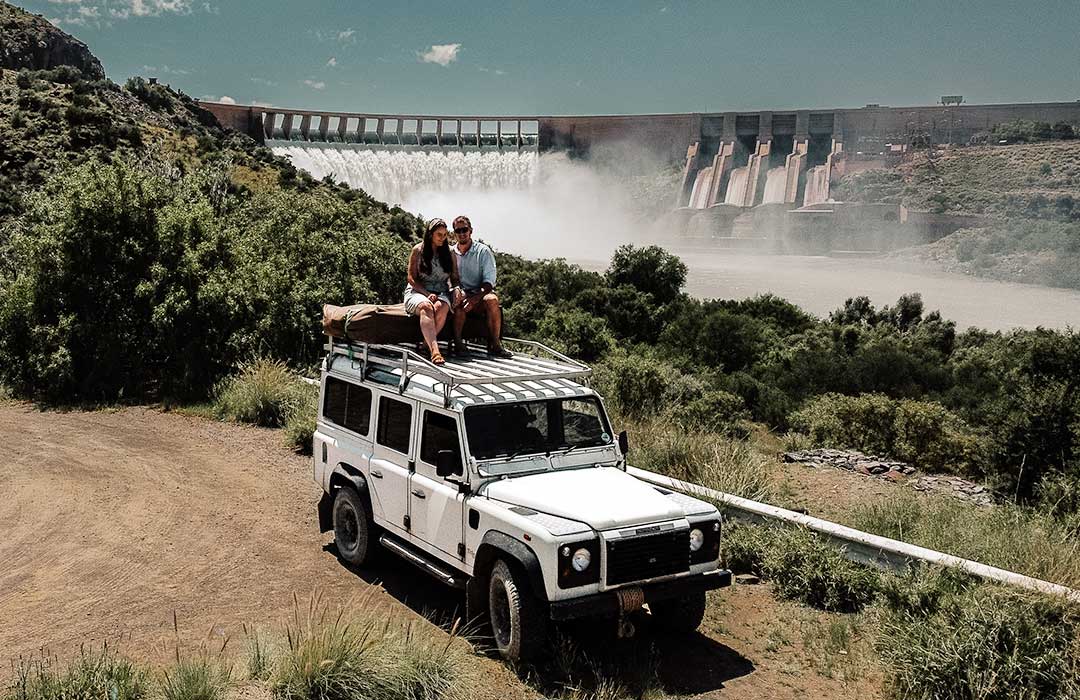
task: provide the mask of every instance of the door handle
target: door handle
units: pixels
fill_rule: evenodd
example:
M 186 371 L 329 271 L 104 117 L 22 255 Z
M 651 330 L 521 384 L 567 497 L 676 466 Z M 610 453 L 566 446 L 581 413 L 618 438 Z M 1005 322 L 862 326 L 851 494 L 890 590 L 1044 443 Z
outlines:
M 426 492 L 418 489 L 411 490 L 412 495 L 416 496 L 417 498 L 424 499 L 426 498 Z
M 382 479 L 383 475 L 381 471 L 376 470 L 372 470 L 371 469 L 370 474 L 373 478 Z

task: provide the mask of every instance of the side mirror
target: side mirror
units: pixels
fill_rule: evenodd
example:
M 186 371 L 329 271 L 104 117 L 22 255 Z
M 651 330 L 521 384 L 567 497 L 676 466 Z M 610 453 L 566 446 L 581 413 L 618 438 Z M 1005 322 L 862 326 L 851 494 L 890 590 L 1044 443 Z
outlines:
M 455 475 L 462 475 L 462 470 L 454 450 L 438 450 L 436 464 L 436 472 L 439 477 L 447 477 Z
M 621 452 L 625 457 L 629 450 L 628 435 L 626 430 L 624 430 L 619 433 L 618 438 L 618 445 Z

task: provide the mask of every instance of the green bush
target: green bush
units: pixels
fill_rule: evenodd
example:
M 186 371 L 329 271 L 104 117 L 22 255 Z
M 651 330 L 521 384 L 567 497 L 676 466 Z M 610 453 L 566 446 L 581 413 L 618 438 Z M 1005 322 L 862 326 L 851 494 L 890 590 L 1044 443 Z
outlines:
M 986 449 L 984 441 L 957 417 L 940 404 L 934 402 L 895 400 L 880 394 L 849 396 L 838 394 L 824 394 L 813 399 L 792 416 L 792 425 L 808 435 L 815 445 L 851 448 L 899 459 L 928 470 L 976 473 L 985 466 Z
M 269 427 L 285 426 L 290 417 L 297 416 L 298 421 L 303 420 L 301 416 L 307 407 L 313 404 L 310 388 L 300 382 L 283 362 L 261 359 L 248 364 L 241 365 L 238 372 L 222 381 L 215 390 L 214 411 L 219 418 Z
M 590 363 L 611 351 L 615 343 L 605 320 L 578 309 L 563 309 L 550 306 L 540 321 L 535 334 L 544 339 L 556 349 Z
M 632 245 L 623 245 L 616 249 L 606 275 L 611 286 L 629 285 L 652 296 L 661 305 L 672 301 L 678 296 L 685 281 L 688 268 L 678 257 L 657 246 L 651 246 L 636 248 Z
M 110 651 L 105 647 L 99 651 L 83 650 L 76 659 L 64 667 L 54 660 L 44 659 L 33 661 L 22 661 L 14 667 L 13 680 L 0 695 L 5 700 L 97 700 L 104 697 L 110 700 L 142 700 L 150 695 L 150 674 L 144 669 Z
M 709 390 L 685 403 L 677 403 L 672 410 L 672 416 L 678 424 L 686 428 L 725 434 L 740 434 L 743 423 L 749 419 L 750 415 L 742 398 L 729 392 L 717 390 Z
M 318 406 L 318 387 L 305 384 L 300 396 L 286 413 L 284 428 L 284 439 L 287 446 L 302 454 L 311 455 L 313 443 L 313 435 L 316 429 Z
M 1080 688 L 1080 646 L 1077 641 L 1080 617 L 1063 602 L 988 585 L 964 586 L 946 578 L 945 585 L 922 584 L 917 594 L 887 595 L 892 600 L 882 617 L 876 644 L 884 662 L 887 690 L 892 697 L 919 700 L 967 700 L 974 698 L 1059 698 L 1072 700 Z
M 189 659 L 181 659 L 170 669 L 165 671 L 161 689 L 163 700 L 224 700 L 232 681 L 230 668 L 222 662 L 204 655 Z

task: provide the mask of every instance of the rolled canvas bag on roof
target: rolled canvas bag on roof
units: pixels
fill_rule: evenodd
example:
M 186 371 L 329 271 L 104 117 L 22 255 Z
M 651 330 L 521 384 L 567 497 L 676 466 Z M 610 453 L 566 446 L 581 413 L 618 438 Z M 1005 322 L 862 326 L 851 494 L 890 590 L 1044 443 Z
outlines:
M 354 341 L 381 344 L 406 343 L 422 341 L 418 317 L 407 315 L 402 304 L 390 305 L 360 305 L 344 306 L 324 305 L 322 324 L 324 334 L 337 338 L 346 338 Z M 467 320 L 463 334 L 465 338 L 487 338 L 485 319 L 481 316 L 471 315 Z M 452 339 L 452 319 L 448 320 L 439 338 Z

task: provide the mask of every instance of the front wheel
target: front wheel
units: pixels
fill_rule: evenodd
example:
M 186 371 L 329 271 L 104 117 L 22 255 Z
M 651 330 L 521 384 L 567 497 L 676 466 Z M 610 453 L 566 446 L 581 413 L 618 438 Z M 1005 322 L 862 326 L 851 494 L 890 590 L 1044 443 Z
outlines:
M 544 645 L 547 635 L 547 619 L 542 602 L 534 597 L 522 575 L 517 574 L 502 560 L 498 560 L 491 571 L 489 582 L 489 613 L 494 642 L 501 656 L 510 661 L 527 660 L 535 657 Z
M 373 531 L 372 519 L 363 500 L 353 488 L 342 488 L 337 491 L 333 506 L 333 525 L 335 545 L 341 558 L 350 565 L 361 566 L 371 558 L 371 539 Z
M 703 620 L 706 608 L 706 591 L 702 590 L 680 597 L 657 601 L 648 603 L 653 617 L 654 623 L 659 629 L 670 632 L 686 634 L 695 631 L 700 625 Z

